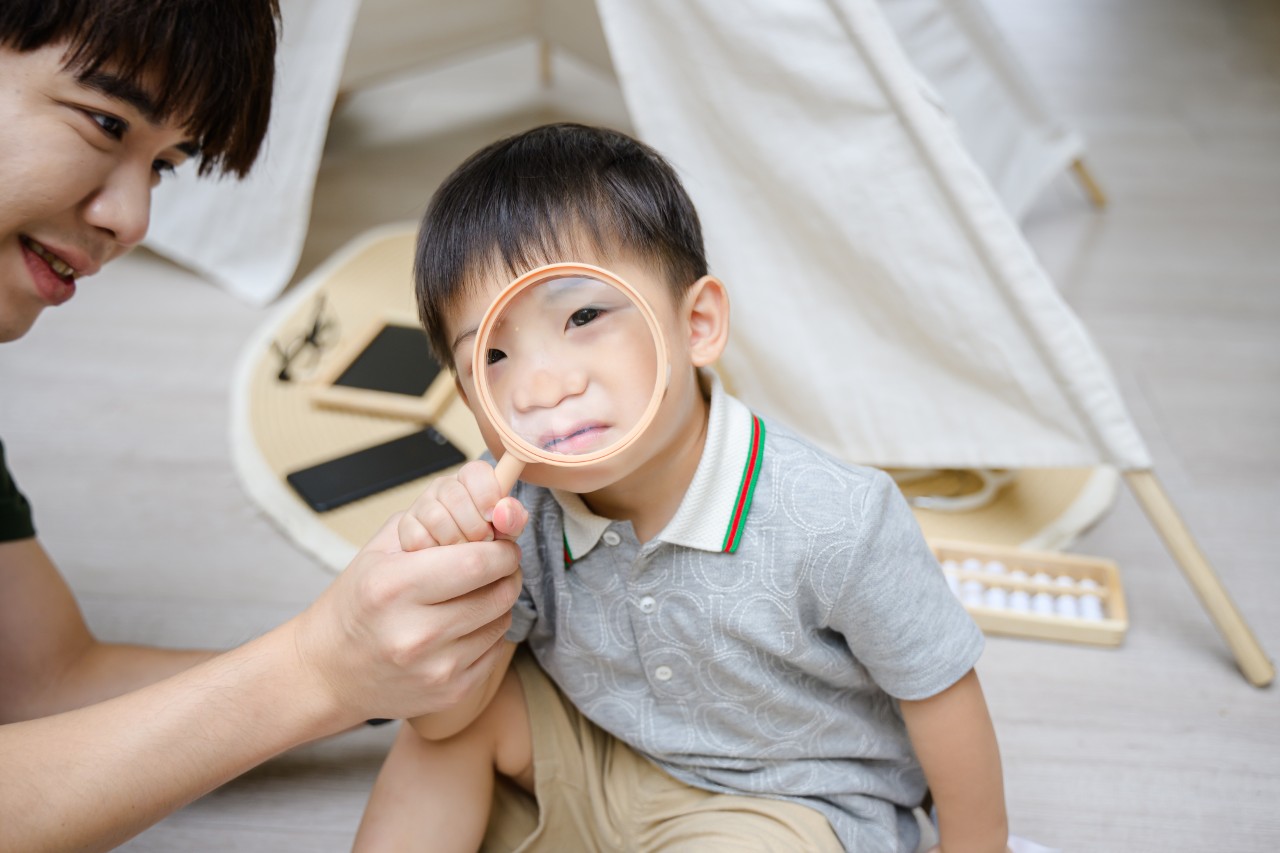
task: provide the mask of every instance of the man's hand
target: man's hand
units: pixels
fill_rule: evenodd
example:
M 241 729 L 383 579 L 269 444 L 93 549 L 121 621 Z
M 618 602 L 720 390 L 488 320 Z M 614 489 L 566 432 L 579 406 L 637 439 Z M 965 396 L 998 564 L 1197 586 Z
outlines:
M 413 551 L 402 549 L 398 533 L 403 517 L 393 516 L 322 596 L 294 621 L 297 655 L 352 723 L 369 717 L 404 718 L 446 710 L 483 684 L 500 659 L 501 641 L 511 622 L 510 612 L 520 592 L 519 550 L 513 542 L 500 540 L 448 545 Z M 527 515 L 522 510 L 518 525 L 504 524 L 504 529 L 518 533 Z
M 516 498 L 504 497 L 493 466 L 482 461 L 473 461 L 462 467 L 456 476 L 435 478 L 398 522 L 399 543 L 406 552 L 435 546 L 518 538 L 528 519 L 528 513 Z

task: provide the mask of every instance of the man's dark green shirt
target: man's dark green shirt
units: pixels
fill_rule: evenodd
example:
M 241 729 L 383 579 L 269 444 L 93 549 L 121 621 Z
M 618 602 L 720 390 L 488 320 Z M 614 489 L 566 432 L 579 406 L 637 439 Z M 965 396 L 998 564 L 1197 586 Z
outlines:
M 5 462 L 3 442 L 0 442 L 0 542 L 12 541 L 29 538 L 35 535 L 30 506 L 27 500 L 18 489 L 11 476 Z

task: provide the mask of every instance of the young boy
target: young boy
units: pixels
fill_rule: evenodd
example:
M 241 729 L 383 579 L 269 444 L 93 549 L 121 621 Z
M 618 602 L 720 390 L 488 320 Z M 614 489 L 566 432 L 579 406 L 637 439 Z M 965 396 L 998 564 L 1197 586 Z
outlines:
M 1007 830 L 998 746 L 973 667 L 983 648 L 982 635 L 951 594 L 902 497 L 886 474 L 837 462 L 778 424 L 766 423 L 724 392 L 709 368 L 726 345 L 729 309 L 725 287 L 707 273 L 698 218 L 674 171 L 654 151 L 619 133 L 574 125 L 552 125 L 495 143 L 472 156 L 447 179 L 431 201 L 420 232 L 415 270 L 420 313 L 442 363 L 450 364 L 494 455 L 504 452 L 476 404 L 471 364 L 476 329 L 488 303 L 512 277 L 544 263 L 573 260 L 606 268 L 640 291 L 660 318 L 673 370 L 655 420 L 641 439 L 599 469 L 528 465 L 511 497 L 501 496 L 491 465 L 478 461 L 428 490 L 399 524 L 404 548 L 486 539 L 529 518 L 521 538 L 524 587 L 508 636 L 507 661 L 521 642 L 529 649 L 451 712 L 414 719 L 403 729 L 377 781 L 356 844 L 366 849 L 476 850 L 484 839 L 496 771 L 536 796 L 539 824 L 520 850 L 626 849 L 915 851 L 921 839 L 912 811 L 932 789 L 944 850 L 1005 851 Z

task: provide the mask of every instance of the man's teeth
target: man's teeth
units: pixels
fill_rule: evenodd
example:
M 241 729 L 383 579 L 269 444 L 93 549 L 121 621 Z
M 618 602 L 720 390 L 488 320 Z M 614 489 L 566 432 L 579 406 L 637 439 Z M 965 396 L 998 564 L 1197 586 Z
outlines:
M 73 276 L 74 269 L 62 260 L 49 252 L 42 246 L 33 242 L 29 242 L 28 244 L 32 251 L 47 262 L 54 271 L 59 275 L 63 277 Z

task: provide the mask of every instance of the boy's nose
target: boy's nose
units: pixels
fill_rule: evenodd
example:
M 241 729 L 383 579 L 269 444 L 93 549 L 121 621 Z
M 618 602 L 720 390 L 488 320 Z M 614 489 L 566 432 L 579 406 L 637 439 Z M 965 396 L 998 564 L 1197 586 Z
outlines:
M 552 408 L 567 398 L 581 394 L 587 389 L 587 375 L 584 370 L 558 368 L 552 365 L 538 367 L 532 370 L 520 381 L 516 383 L 513 395 L 513 403 L 517 411 L 523 412 L 541 408 Z

